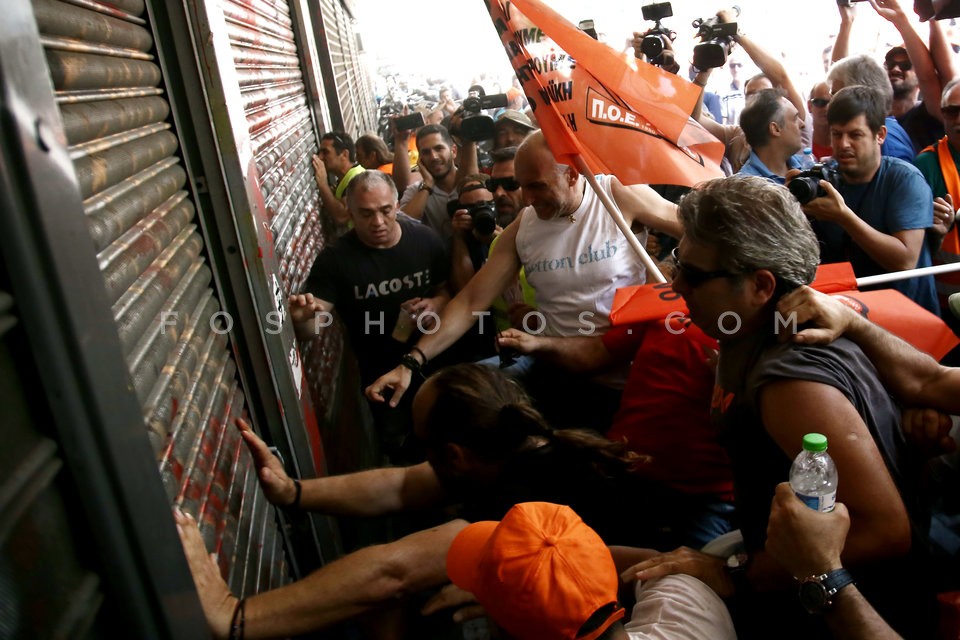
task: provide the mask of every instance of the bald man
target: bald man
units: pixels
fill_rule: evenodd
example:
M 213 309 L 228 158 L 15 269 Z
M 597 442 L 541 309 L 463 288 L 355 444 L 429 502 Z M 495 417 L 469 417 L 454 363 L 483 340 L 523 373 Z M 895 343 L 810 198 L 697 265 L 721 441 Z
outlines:
M 522 265 L 529 283 L 535 287 L 544 336 L 575 336 L 602 333 L 609 327 L 609 314 L 616 288 L 645 282 L 645 271 L 595 193 L 575 168 L 557 163 L 541 131 L 535 131 L 519 147 L 515 162 L 515 176 L 522 188 L 524 208 L 500 236 L 486 264 L 445 309 L 437 332 L 424 336 L 396 368 L 382 376 L 366 389 L 369 399 L 384 402 L 386 389 L 393 389 L 388 402 L 394 407 L 410 384 L 412 371 L 450 346 L 472 326 L 503 290 L 514 281 Z M 679 238 L 681 232 L 674 205 L 645 185 L 624 185 L 614 176 L 597 175 L 600 187 L 615 200 L 628 224 L 645 225 Z M 531 317 L 529 327 L 538 326 Z

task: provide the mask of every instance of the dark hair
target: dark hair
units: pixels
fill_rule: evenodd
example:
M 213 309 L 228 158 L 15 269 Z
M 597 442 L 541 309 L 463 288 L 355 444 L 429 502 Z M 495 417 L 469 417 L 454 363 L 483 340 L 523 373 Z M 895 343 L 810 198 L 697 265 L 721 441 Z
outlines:
M 360 190 L 369 190 L 373 188 L 376 182 L 381 182 L 389 186 L 391 191 L 396 195 L 396 187 L 391 177 L 384 173 L 378 170 L 366 170 L 355 175 L 348 184 L 346 190 L 345 197 L 349 205 L 352 200 L 353 195 Z
M 871 87 L 863 85 L 846 86 L 832 96 L 827 109 L 827 120 L 830 125 L 841 125 L 849 122 L 860 115 L 864 115 L 870 129 L 875 135 L 885 123 L 886 112 L 885 99 L 882 93 Z
M 332 141 L 333 147 L 337 154 L 339 154 L 346 150 L 348 151 L 348 158 L 351 163 L 356 162 L 355 144 L 350 136 L 342 132 L 327 132 L 321 136 L 321 141 L 326 140 Z
M 611 441 L 592 431 L 576 429 L 553 430 L 534 407 L 523 389 L 514 381 L 498 370 L 471 363 L 449 366 L 432 375 L 428 382 L 436 392 L 436 399 L 424 422 L 423 434 L 427 443 L 435 446 L 450 443 L 461 444 L 478 456 L 490 460 L 504 460 L 531 446 L 531 437 L 542 437 L 554 445 L 581 452 L 593 462 L 598 471 L 612 477 L 633 470 L 644 458 L 626 449 L 625 443 Z
M 488 175 L 480 173 L 470 174 L 465 176 L 457 183 L 456 188 L 459 194 L 467 191 L 471 191 L 477 188 L 486 188 L 486 181 L 489 177 Z M 479 186 L 467 189 L 466 186 L 473 184 L 478 185 Z
M 490 152 L 490 156 L 492 163 L 496 163 L 514 160 L 517 152 L 518 146 L 508 146 L 502 148 L 493 150 Z
M 785 95 L 783 89 L 764 89 L 756 93 L 741 113 L 739 124 L 750 146 L 754 148 L 766 146 L 770 140 L 769 124 L 773 122 L 782 128 L 785 123 L 785 110 L 781 100 Z
M 418 148 L 422 139 L 426 136 L 434 134 L 439 134 L 444 141 L 453 148 L 454 142 L 447 128 L 442 125 L 436 124 L 431 124 L 420 128 L 416 134 L 416 141 Z
M 394 158 L 394 154 L 389 149 L 384 141 L 378 136 L 371 134 L 366 134 L 357 139 L 356 144 L 356 149 L 368 153 L 375 153 L 377 166 L 379 166 L 393 162 Z

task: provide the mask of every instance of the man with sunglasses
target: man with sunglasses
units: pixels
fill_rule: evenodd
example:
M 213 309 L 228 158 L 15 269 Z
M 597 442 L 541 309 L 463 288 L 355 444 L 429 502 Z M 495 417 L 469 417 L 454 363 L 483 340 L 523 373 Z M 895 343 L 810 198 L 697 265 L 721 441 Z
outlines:
M 736 509 L 747 552 L 732 572 L 725 560 L 684 548 L 650 558 L 630 570 L 629 575 L 643 581 L 679 572 L 699 578 L 728 600 L 741 637 L 770 637 L 770 629 L 785 630 L 782 637 L 827 637 L 821 618 L 808 616 L 797 604 L 794 578 L 764 550 L 772 499 L 777 485 L 785 479 L 805 433 L 816 431 L 827 436 L 840 478 L 838 498 L 850 508 L 851 527 L 843 558 L 867 598 L 902 631 L 924 623 L 918 601 L 929 604 L 913 553 L 923 553 L 925 530 L 913 483 L 919 480 L 919 462 L 911 458 L 900 433 L 900 410 L 881 385 L 876 372 L 860 348 L 845 339 L 820 347 L 779 342 L 778 335 L 790 322 L 776 315 L 776 302 L 785 291 L 813 280 L 819 260 L 818 243 L 798 204 L 788 191 L 761 178 L 740 175 L 711 181 L 690 192 L 680 203 L 679 214 L 685 233 L 678 248 L 678 272 L 672 287 L 687 303 L 690 318 L 704 333 L 719 340 L 720 352 L 712 408 L 718 436 L 732 463 Z M 911 524 L 918 536 L 912 540 Z
M 934 215 L 933 226 L 929 228 L 928 239 L 932 242 L 935 260 L 942 264 L 960 262 L 960 240 L 956 223 L 956 205 L 960 203 L 960 108 L 960 78 L 949 81 L 943 91 L 940 106 L 947 134 L 923 150 L 917 157 L 915 162 L 934 194 Z M 942 307 L 950 295 L 960 292 L 960 275 L 954 273 L 937 276 L 936 285 Z M 952 328 L 957 329 L 957 320 L 952 314 L 945 311 L 943 317 Z
M 831 95 L 829 87 L 826 82 L 818 82 L 811 90 L 808 102 L 808 108 L 811 114 L 812 132 L 811 140 L 813 156 L 819 160 L 832 156 L 832 149 L 830 141 L 829 125 L 827 121 L 827 108 Z
M 522 197 L 520 186 L 515 177 L 514 162 L 517 150 L 517 146 L 507 146 L 491 152 L 492 165 L 489 179 L 486 185 L 487 189 L 493 194 L 497 215 L 497 222 L 500 227 L 505 228 L 514 220 L 523 206 Z

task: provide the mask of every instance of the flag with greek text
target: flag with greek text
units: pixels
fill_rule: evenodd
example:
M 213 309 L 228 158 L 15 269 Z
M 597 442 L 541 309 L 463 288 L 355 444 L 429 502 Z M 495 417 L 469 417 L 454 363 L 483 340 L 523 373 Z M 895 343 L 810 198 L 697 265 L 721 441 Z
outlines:
M 897 290 L 889 289 L 866 291 L 857 290 L 856 279 L 850 262 L 819 265 L 812 288 L 836 297 L 875 323 L 939 360 L 960 343 L 957 337 L 941 318 L 912 301 Z M 613 326 L 650 322 L 686 316 L 688 310 L 682 298 L 668 282 L 624 287 L 616 291 L 610 318 Z
M 724 175 L 719 166 L 725 148 L 689 116 L 697 101 L 701 88 L 661 69 L 613 49 L 582 32 L 539 0 L 485 0 L 495 27 L 548 144 L 560 163 L 574 164 L 567 158 L 579 154 L 594 173 L 614 174 L 623 184 L 671 184 L 689 186 Z

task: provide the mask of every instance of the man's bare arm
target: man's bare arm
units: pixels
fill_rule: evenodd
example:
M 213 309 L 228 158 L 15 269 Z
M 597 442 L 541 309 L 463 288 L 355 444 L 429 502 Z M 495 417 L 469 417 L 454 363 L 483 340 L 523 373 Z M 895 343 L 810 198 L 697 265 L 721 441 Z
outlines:
M 778 306 L 780 313 L 786 317 L 795 312 L 798 324 L 811 323 L 816 327 L 802 330 L 793 339 L 800 343 L 825 343 L 844 335 L 858 344 L 876 368 L 885 387 L 902 402 L 914 406 L 933 408 L 953 414 L 960 414 L 960 369 L 942 367 L 931 357 L 873 323 L 840 301 L 807 287 L 802 287 L 782 299 Z
M 498 347 L 515 349 L 521 353 L 531 355 L 537 358 L 560 366 L 571 371 L 584 372 L 595 371 L 606 367 L 614 363 L 616 359 L 605 347 L 601 336 L 579 336 L 559 337 L 530 334 L 516 329 L 507 329 L 497 337 Z
M 664 198 L 647 185 L 623 185 L 616 177 L 611 177 L 612 194 L 628 225 L 639 223 L 670 235 L 678 239 L 684 234 L 677 215 L 677 206 Z

